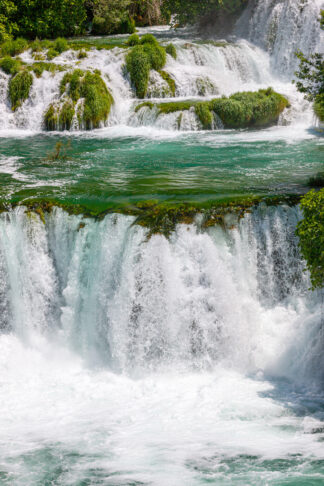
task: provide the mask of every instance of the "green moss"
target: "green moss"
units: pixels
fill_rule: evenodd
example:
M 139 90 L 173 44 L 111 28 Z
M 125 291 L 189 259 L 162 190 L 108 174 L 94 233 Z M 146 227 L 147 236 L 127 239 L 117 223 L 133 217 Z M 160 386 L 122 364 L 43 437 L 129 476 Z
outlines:
M 94 74 L 87 72 L 83 81 L 81 92 L 81 97 L 84 98 L 84 104 L 83 121 L 85 124 L 87 129 L 99 127 L 101 122 L 106 121 L 109 115 L 113 99 L 101 77 L 97 74 Z
M 221 120 L 225 128 L 242 128 L 268 126 L 277 122 L 280 114 L 290 104 L 286 98 L 270 89 L 254 92 L 247 92 L 237 93 L 229 97 L 216 98 L 210 101 L 183 101 L 177 102 L 159 103 L 155 105 L 158 110 L 158 114 L 167 114 L 176 112 L 189 110 L 193 108 L 204 129 L 212 129 L 214 116 L 218 116 Z
M 78 59 L 81 59 L 79 60 L 86 58 L 87 58 L 88 54 L 87 56 L 87 52 L 83 49 L 79 51 L 78 55 Z
M 176 90 L 176 85 L 175 81 L 170 75 L 170 74 L 165 71 L 161 71 L 160 69 L 159 73 L 161 76 L 167 83 L 170 89 L 172 96 L 175 96 Z
M 174 44 L 171 43 L 167 45 L 165 49 L 167 54 L 168 54 L 176 60 L 177 58 L 177 51 L 174 45 Z
M 147 107 L 151 109 L 153 109 L 155 105 L 153 104 L 155 103 L 149 102 L 145 102 L 143 103 L 142 103 L 136 106 L 135 110 L 135 114 L 136 113 L 141 109 L 145 107 Z
M 319 94 L 321 95 L 317 95 L 314 104 L 314 112 L 321 122 L 324 122 L 324 94 Z
M 157 39 L 151 34 L 145 34 L 140 38 L 140 42 L 142 45 L 147 44 L 155 45 L 159 45 Z
M 54 105 L 55 104 L 51 104 L 48 108 L 44 116 L 44 122 L 46 130 L 50 131 L 54 131 L 58 128 L 58 124 L 59 116 L 58 111 Z
M 53 73 L 59 71 L 63 71 L 65 68 L 63 66 L 52 63 L 45 62 L 41 61 L 42 62 L 38 62 L 31 64 L 33 65 L 28 66 L 28 69 L 33 71 L 38 78 L 41 77 L 44 71 L 49 71 L 47 72 Z
M 127 71 L 129 72 L 132 85 L 134 86 L 136 94 L 139 98 L 144 98 L 147 92 L 148 87 L 149 75 L 151 67 L 150 65 L 150 61 L 143 47 L 144 46 L 135 46 L 127 56 L 126 59 L 126 63 Z
M 6 74 L 14 76 L 16 74 L 20 71 L 22 64 L 22 62 L 18 59 L 13 58 L 9 56 L 7 56 L 0 60 L 0 67 Z
M 15 39 L 17 40 L 9 40 L 5 42 L 1 45 L 1 52 L 2 56 L 15 56 L 21 53 L 28 48 L 28 43 L 25 39 L 19 38 Z
M 128 38 L 127 43 L 127 45 L 131 47 L 135 46 L 140 44 L 140 38 L 137 34 L 133 34 Z
M 152 69 L 158 71 L 162 70 L 166 62 L 166 52 L 164 48 L 160 46 L 158 42 L 154 36 L 150 34 L 146 34 L 140 39 L 141 45 L 135 45 L 126 57 L 126 68 L 131 78 L 131 82 L 134 87 L 136 94 L 139 98 L 143 98 L 147 95 L 150 71 Z
M 9 84 L 9 96 L 11 103 L 13 112 L 19 107 L 20 107 L 24 101 L 28 98 L 31 86 L 33 82 L 33 78 L 31 74 L 27 70 L 23 70 L 10 79 Z
M 143 48 L 149 59 L 151 69 L 153 69 L 157 71 L 161 70 L 165 65 L 166 61 L 166 53 L 164 48 L 157 44 L 152 44 L 146 43 L 148 44 L 144 44 Z
M 212 112 L 210 111 L 210 107 L 208 103 L 200 102 L 195 105 L 195 112 L 204 130 L 207 130 L 212 129 L 213 125 L 214 118 Z
M 67 50 L 69 48 L 67 40 L 64 38 L 58 38 L 54 41 L 53 46 L 54 50 L 60 54 Z
M 51 60 L 58 56 L 59 54 L 60 53 L 53 48 L 49 48 L 47 52 L 47 60 Z
M 73 103 L 69 101 L 66 101 L 63 105 L 60 111 L 58 119 L 60 129 L 63 130 L 70 130 L 72 123 L 73 118 L 74 116 L 74 112 L 75 112 Z
M 113 103 L 113 99 L 99 73 L 97 72 L 83 71 L 78 69 L 70 73 L 66 73 L 63 78 L 60 85 L 60 93 L 63 98 L 64 104 L 60 107 L 50 106 L 44 116 L 45 126 L 47 130 L 59 129 L 60 130 L 69 130 L 75 113 L 76 106 L 79 100 L 77 116 L 79 123 L 87 129 L 98 128 L 102 122 L 106 121 L 108 117 Z

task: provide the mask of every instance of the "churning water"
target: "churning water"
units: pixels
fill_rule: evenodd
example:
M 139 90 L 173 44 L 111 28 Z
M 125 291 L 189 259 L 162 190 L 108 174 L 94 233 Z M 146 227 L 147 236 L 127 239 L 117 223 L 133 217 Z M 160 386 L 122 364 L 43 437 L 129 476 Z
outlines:
M 112 213 L 99 220 L 72 215 L 57 207 L 43 216 L 21 206 L 0 213 L 0 484 L 20 486 L 66 485 L 145 486 L 259 485 L 322 485 L 324 481 L 324 336 L 323 293 L 309 291 L 309 279 L 300 255 L 295 230 L 301 215 L 297 207 L 260 205 L 240 219 L 229 214 L 222 225 L 204 229 L 199 214 L 191 225 L 179 224 L 168 239 L 159 234 L 148 238 L 148 230 L 134 223 L 135 217 Z M 144 108 L 135 114 L 136 101 L 123 71 L 125 51 L 117 48 L 110 51 L 93 50 L 79 67 L 100 69 L 116 101 L 107 127 L 89 133 L 76 130 L 62 136 L 43 134 L 42 117 L 48 105 L 58 96 L 61 73 L 45 73 L 34 82 L 30 98 L 13 114 L 6 96 L 8 77 L 0 72 L 0 201 L 10 203 L 36 196 L 70 204 L 116 207 L 148 199 L 197 202 L 257 194 L 303 193 L 307 188 L 307 179 L 322 167 L 323 140 L 313 128 L 317 124 L 309 104 L 301 98 L 290 81 L 296 68 L 294 52 L 299 46 L 306 52 L 322 49 L 316 18 L 323 3 L 317 0 L 252 1 L 236 28 L 236 39 L 208 43 L 159 28 L 157 34 L 166 44 L 171 37 L 178 50 L 177 61 L 169 57 L 166 69 L 176 81 L 176 99 L 208 98 L 237 91 L 271 86 L 289 97 L 292 107 L 283 114 L 277 127 L 256 131 L 201 131 L 194 113 L 188 112 L 178 127 L 176 114 L 160 117 Z M 61 140 L 71 140 L 72 148 L 67 160 L 49 162 L 43 157 Z M 151 79 L 153 100 L 163 93 L 163 79 Z M 75 66 L 78 61 L 72 51 L 60 55 L 59 63 Z M 31 63 L 30 52 L 23 59 Z

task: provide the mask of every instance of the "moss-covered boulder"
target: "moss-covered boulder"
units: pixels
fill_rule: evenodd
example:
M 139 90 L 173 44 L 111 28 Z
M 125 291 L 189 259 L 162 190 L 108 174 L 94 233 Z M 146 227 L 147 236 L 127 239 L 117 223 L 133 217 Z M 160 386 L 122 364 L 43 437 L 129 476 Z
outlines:
M 133 47 L 126 57 L 126 67 L 130 76 L 131 82 L 138 98 L 145 98 L 148 88 L 150 72 L 152 70 L 161 71 L 165 65 L 166 61 L 166 50 L 161 46 L 153 35 L 147 34 L 140 39 L 140 44 Z
M 216 98 L 209 101 L 202 101 L 192 100 L 176 102 L 160 103 L 155 104 L 149 103 L 143 103 L 137 106 L 135 112 L 139 111 L 142 107 L 156 108 L 157 116 L 178 112 L 181 112 L 193 109 L 201 125 L 204 130 L 212 129 L 219 119 L 225 128 L 235 128 L 266 127 L 277 123 L 279 117 L 283 110 L 289 106 L 289 102 L 285 97 L 270 88 L 256 92 L 244 92 L 236 93 L 229 97 Z
M 24 101 L 29 97 L 30 89 L 33 83 L 33 77 L 31 73 L 25 70 L 19 72 L 9 80 L 9 98 L 11 102 L 12 110 L 14 111 L 21 106 Z
M 0 59 L 0 67 L 6 74 L 14 76 L 16 74 L 20 71 L 22 64 L 22 63 L 19 59 L 13 58 L 9 56 L 5 56 L 4 58 Z
M 103 80 L 98 72 L 83 71 L 78 69 L 64 75 L 60 85 L 60 100 L 50 105 L 47 110 L 44 116 L 44 122 L 47 130 L 69 130 L 75 117 L 80 128 L 88 129 L 99 128 L 108 118 L 113 103 L 113 99 Z

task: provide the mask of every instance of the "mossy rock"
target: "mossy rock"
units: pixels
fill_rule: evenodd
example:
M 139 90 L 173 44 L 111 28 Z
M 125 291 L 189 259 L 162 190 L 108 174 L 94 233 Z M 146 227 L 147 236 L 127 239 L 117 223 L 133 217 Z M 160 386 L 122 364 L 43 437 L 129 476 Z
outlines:
M 163 80 L 167 82 L 168 85 L 172 96 L 175 96 L 176 90 L 176 85 L 175 81 L 168 72 L 161 70 L 160 69 L 159 73 L 163 79 Z
M 24 101 L 29 97 L 30 89 L 33 83 L 33 77 L 27 70 L 23 70 L 18 73 L 12 78 L 10 79 L 9 84 L 9 97 L 11 102 L 12 110 L 14 111 L 21 106 Z
M 133 47 L 140 44 L 140 38 L 137 34 L 133 34 L 128 38 L 127 43 L 127 45 L 131 47 Z
M 160 46 L 158 42 L 154 36 L 150 34 L 146 34 L 140 40 L 141 45 L 135 45 L 126 57 L 126 68 L 130 76 L 131 82 L 138 98 L 145 98 L 148 89 L 150 72 L 152 70 L 161 71 L 165 65 L 166 61 L 166 52 L 164 48 Z
M 277 123 L 279 117 L 283 110 L 289 106 L 289 102 L 285 97 L 269 88 L 269 89 L 256 92 L 242 92 L 234 94 L 228 98 L 227 97 L 217 98 L 210 101 L 186 101 L 162 103 L 155 104 L 149 108 L 156 107 L 158 115 L 186 111 L 194 108 L 197 117 L 205 130 L 212 128 L 215 117 L 220 119 L 225 128 L 234 128 L 265 127 Z M 138 106 L 143 107 L 143 104 Z
M 1 44 L 0 50 L 2 56 L 15 56 L 19 54 L 20 54 L 27 49 L 28 49 L 28 43 L 25 39 L 21 38 L 17 38 L 16 40 L 9 40 Z
M 64 75 L 60 85 L 61 102 L 55 105 L 50 105 L 44 116 L 44 122 L 47 130 L 68 130 L 71 128 L 73 119 L 76 113 L 80 127 L 87 129 L 99 128 L 101 124 L 107 120 L 113 103 L 113 99 L 99 73 L 97 72 L 83 71 L 78 69 Z
M 14 76 L 15 75 L 20 71 L 22 66 L 22 62 L 18 59 L 13 58 L 9 56 L 5 56 L 4 58 L 0 60 L 0 67 L 6 74 Z
M 167 54 L 168 54 L 176 60 L 177 58 L 177 51 L 175 46 L 173 46 L 175 45 L 171 43 L 167 45 L 165 49 Z

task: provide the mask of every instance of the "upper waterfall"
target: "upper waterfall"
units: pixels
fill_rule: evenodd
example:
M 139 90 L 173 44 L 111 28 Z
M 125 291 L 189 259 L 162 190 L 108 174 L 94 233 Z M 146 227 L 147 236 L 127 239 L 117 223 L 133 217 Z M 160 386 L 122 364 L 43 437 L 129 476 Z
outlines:
M 298 60 L 295 55 L 296 51 L 301 50 L 308 56 L 311 52 L 324 52 L 324 33 L 320 28 L 319 20 L 320 10 L 324 8 L 324 0 L 251 0 L 250 4 L 237 23 L 236 34 L 244 37 L 270 54 L 271 66 L 273 71 L 291 78 L 298 65 Z

